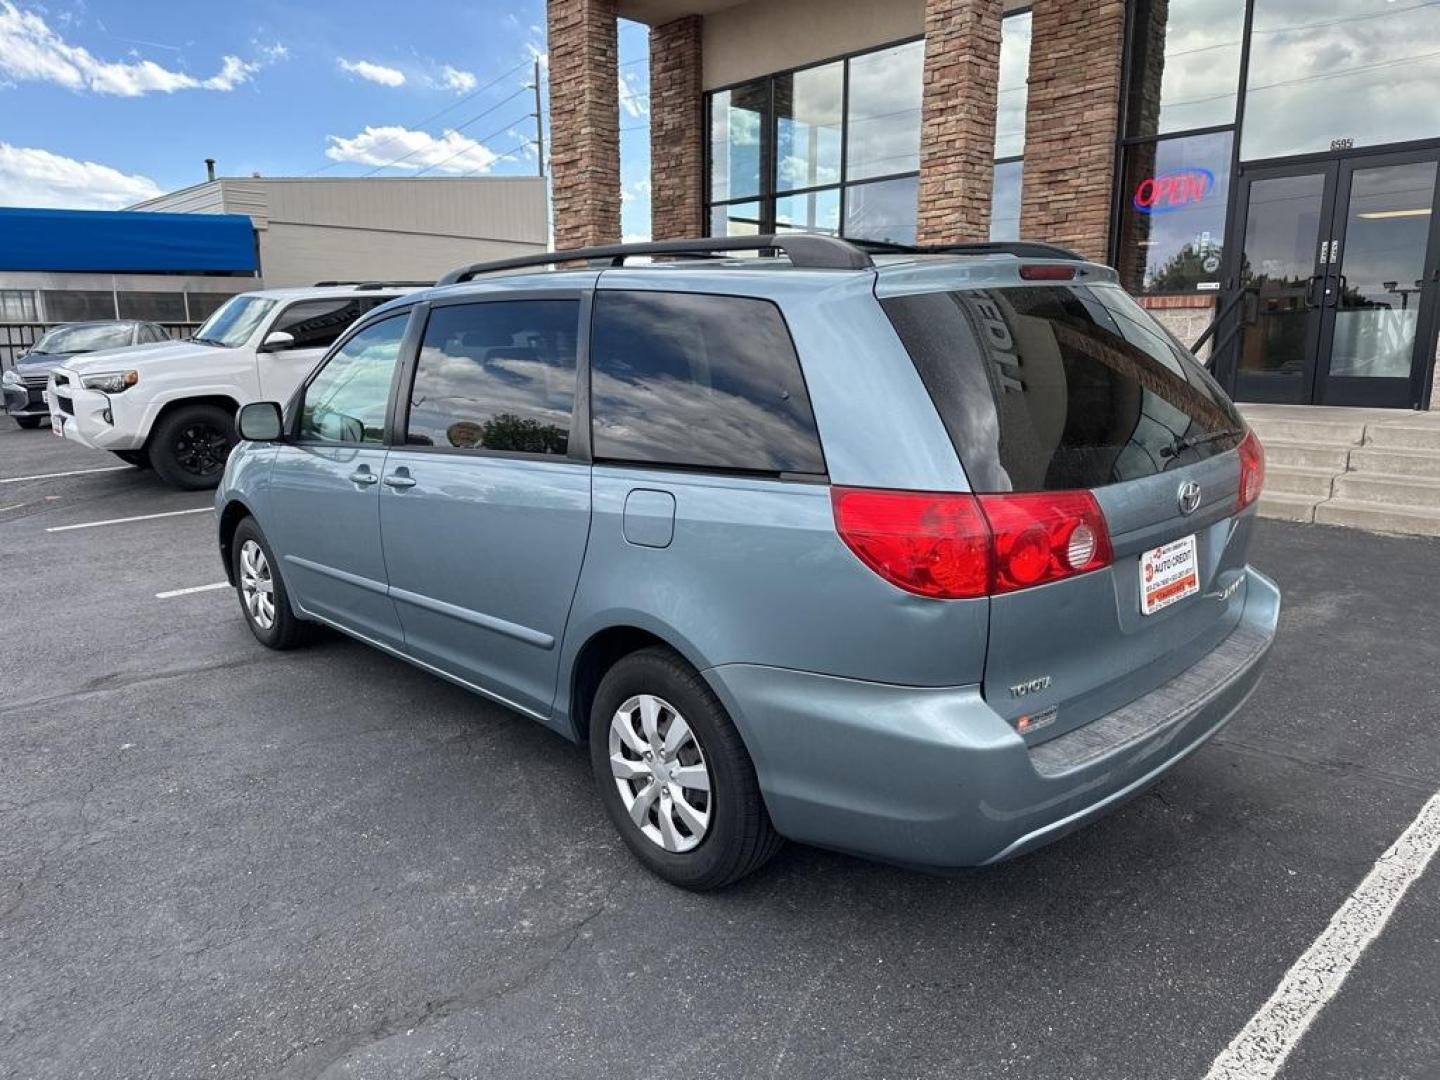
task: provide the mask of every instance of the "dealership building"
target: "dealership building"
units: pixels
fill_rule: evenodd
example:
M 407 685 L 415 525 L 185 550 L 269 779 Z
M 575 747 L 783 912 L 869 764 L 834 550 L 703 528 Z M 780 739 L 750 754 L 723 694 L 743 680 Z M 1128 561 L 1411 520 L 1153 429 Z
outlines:
M 1440 93 L 1440 8 L 1424 0 L 794 0 L 549 0 L 554 221 L 557 247 L 613 242 L 620 237 L 617 18 L 649 25 L 653 230 L 655 238 L 805 230 L 910 244 L 1022 238 L 1056 243 L 1118 267 L 1123 284 L 1187 343 L 1211 325 L 1216 372 L 1238 400 L 1409 409 L 1440 405 L 1435 376 L 1440 309 Z

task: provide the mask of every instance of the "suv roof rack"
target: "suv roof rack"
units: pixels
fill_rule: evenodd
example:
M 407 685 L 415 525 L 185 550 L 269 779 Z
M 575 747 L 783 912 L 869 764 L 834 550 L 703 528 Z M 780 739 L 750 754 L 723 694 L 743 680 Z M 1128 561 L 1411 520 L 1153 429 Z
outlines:
M 353 287 L 359 290 L 375 290 L 400 287 L 409 288 L 424 288 L 433 286 L 436 282 L 430 281 L 384 281 L 362 280 L 325 280 L 314 283 L 313 287 Z
M 1086 261 L 1083 256 L 1069 249 L 1048 243 L 1032 241 L 992 241 L 931 245 L 907 245 L 883 241 L 853 239 L 848 242 L 870 253 L 983 255 L 992 254 L 1009 254 L 1019 258 L 1036 258 L 1059 259 L 1069 261 Z
M 845 240 L 813 233 L 794 233 L 668 240 L 590 247 L 519 256 L 474 264 L 453 270 L 440 278 L 439 285 L 449 285 L 467 281 L 484 274 L 570 262 L 608 262 L 611 267 L 622 267 L 628 258 L 651 255 L 662 255 L 696 258 L 712 258 L 721 252 L 744 251 L 777 251 L 787 256 L 796 268 L 861 270 L 873 268 L 873 262 L 864 248 Z

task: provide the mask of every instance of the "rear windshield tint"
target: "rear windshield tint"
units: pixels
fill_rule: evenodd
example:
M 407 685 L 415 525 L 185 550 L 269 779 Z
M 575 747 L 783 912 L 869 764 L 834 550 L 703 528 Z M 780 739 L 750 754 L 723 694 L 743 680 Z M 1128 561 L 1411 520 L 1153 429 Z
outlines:
M 1095 487 L 1150 476 L 1233 448 L 1241 438 L 1241 420 L 1213 378 L 1116 285 L 1066 285 L 1005 287 L 889 297 L 881 302 L 915 363 L 976 491 L 1037 491 Z

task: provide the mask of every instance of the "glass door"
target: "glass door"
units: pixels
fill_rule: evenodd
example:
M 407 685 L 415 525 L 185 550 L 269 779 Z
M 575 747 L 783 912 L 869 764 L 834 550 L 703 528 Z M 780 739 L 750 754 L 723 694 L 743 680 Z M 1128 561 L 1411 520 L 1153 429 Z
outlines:
M 1240 178 L 1235 236 L 1228 247 L 1241 253 L 1226 304 L 1239 324 L 1227 365 L 1237 400 L 1413 408 L 1421 401 L 1426 373 L 1434 362 L 1436 328 L 1440 321 L 1440 223 L 1435 212 L 1440 171 L 1440 152 L 1432 151 L 1362 156 L 1303 165 L 1247 169 Z
M 1333 211 L 1335 163 L 1248 171 L 1241 178 L 1237 219 L 1242 236 L 1230 249 L 1241 252 L 1237 283 L 1244 295 L 1239 300 L 1237 315 L 1241 322 L 1236 353 L 1232 361 L 1235 396 L 1241 400 L 1289 403 L 1311 403 L 1314 393 L 1328 278 L 1329 226 Z
M 1434 238 L 1438 155 L 1431 150 L 1424 155 L 1408 154 L 1347 161 L 1340 165 L 1337 202 L 1327 263 L 1330 283 L 1322 320 L 1321 355 L 1328 359 L 1316 400 L 1328 404 L 1412 407 L 1419 401 L 1426 369 L 1433 363 L 1440 249 Z

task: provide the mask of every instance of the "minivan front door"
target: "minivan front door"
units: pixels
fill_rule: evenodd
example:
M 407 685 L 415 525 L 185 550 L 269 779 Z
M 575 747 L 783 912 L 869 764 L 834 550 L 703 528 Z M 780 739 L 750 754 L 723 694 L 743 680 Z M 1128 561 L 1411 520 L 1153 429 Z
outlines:
M 384 444 L 386 412 L 409 313 L 400 313 L 362 328 L 329 357 L 296 401 L 300 413 L 294 437 L 278 445 L 269 487 L 269 513 L 261 513 L 290 591 L 303 610 L 371 640 L 397 648 L 403 643 L 398 615 L 389 596 L 380 531 L 379 491 L 388 452 Z
M 380 516 L 390 587 L 403 627 L 408 654 L 542 719 L 548 719 L 555 695 L 559 653 L 588 538 L 591 503 L 590 466 L 581 453 L 572 454 L 582 302 L 577 291 L 550 289 L 521 298 L 504 294 L 431 307 L 408 392 L 400 395 L 400 442 L 389 452 L 380 493 Z

